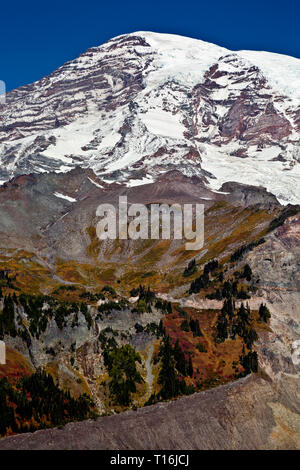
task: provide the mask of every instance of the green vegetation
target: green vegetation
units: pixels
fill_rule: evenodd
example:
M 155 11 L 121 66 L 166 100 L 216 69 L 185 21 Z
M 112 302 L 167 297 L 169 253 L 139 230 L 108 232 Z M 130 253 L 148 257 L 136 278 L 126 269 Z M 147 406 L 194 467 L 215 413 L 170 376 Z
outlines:
M 6 378 L 0 379 L 0 435 L 4 435 L 14 433 L 30 432 L 47 427 L 63 425 L 71 421 L 78 421 L 94 417 L 96 416 L 93 403 L 88 395 L 82 395 L 76 399 L 72 398 L 69 392 L 60 390 L 54 382 L 52 377 L 43 371 L 39 371 L 30 376 L 25 376 L 13 385 Z
M 191 319 L 189 323 L 190 329 L 193 333 L 193 334 L 194 337 L 199 336 L 197 337 L 203 336 L 203 335 L 200 328 L 199 321 L 198 319 L 196 320 Z
M 109 327 L 108 327 L 101 331 L 98 338 L 98 339 L 101 345 L 101 350 L 102 348 L 104 358 L 104 362 L 108 361 L 107 360 L 107 357 L 110 351 L 117 347 L 117 343 L 114 337 L 115 336 L 113 329 Z M 112 333 L 113 336 L 106 337 L 108 333 Z
M 209 286 L 210 278 L 210 274 L 218 268 L 218 261 L 216 260 L 212 260 L 205 265 L 204 268 L 203 274 L 201 275 L 192 282 L 190 287 L 189 294 L 201 292 L 200 291 L 201 289 L 205 289 Z
M 189 323 L 187 319 L 183 320 L 183 321 L 180 326 L 181 330 L 184 331 L 188 332 L 190 331 L 190 327 Z
M 4 304 L 2 314 L 0 314 L 0 339 L 3 339 L 5 333 L 13 337 L 17 337 L 17 332 L 14 319 L 15 319 L 14 306 L 14 298 L 9 294 L 8 296 L 3 298 L 3 302 Z M 1 296 L 2 298 L 2 294 L 1 292 Z
M 193 274 L 197 271 L 196 262 L 195 258 L 194 260 L 193 258 L 188 264 L 188 265 L 185 269 L 183 275 L 185 277 L 187 277 Z
M 165 336 L 162 343 L 160 350 L 159 355 L 161 359 L 161 368 L 158 381 L 161 386 L 160 395 L 163 399 L 167 399 L 178 396 L 180 391 L 180 383 L 175 367 L 176 361 L 175 363 L 174 352 L 170 340 L 170 336 Z M 180 363 L 180 369 L 182 366 Z
M 271 316 L 269 309 L 263 304 L 261 304 L 259 308 L 259 318 L 261 322 L 263 322 L 267 323 Z
M 207 289 L 213 287 L 215 291 L 205 294 L 205 298 L 218 300 L 227 299 L 233 297 L 237 299 L 245 300 L 251 298 L 248 292 L 250 287 L 249 284 L 245 284 L 245 280 L 248 283 L 253 280 L 253 275 L 250 267 L 247 263 L 241 272 L 240 271 L 236 271 L 233 273 L 234 279 L 230 278 L 226 279 L 223 272 L 217 273 L 213 281 L 206 277 L 206 283 L 201 285 L 202 289 Z M 191 285 L 190 291 L 201 290 L 195 289 L 195 281 Z M 244 285 L 242 283 L 245 278 Z
M 244 267 L 243 272 L 241 276 L 241 277 L 246 279 L 249 283 L 251 281 L 252 277 L 252 271 L 249 265 L 247 263 Z
M 271 221 L 268 227 L 267 231 L 270 232 L 283 225 L 286 219 L 289 217 L 296 215 L 300 210 L 300 206 L 294 206 L 289 204 L 285 207 L 284 207 L 280 215 L 276 218 Z
M 99 314 L 103 313 L 105 314 L 109 314 L 114 310 L 120 311 L 124 307 L 128 304 L 120 302 L 112 301 L 108 301 L 98 306 L 98 310 Z M 97 316 L 97 319 L 101 318 L 99 317 L 101 316 Z
M 148 285 L 148 287 L 141 285 L 137 288 L 133 288 L 130 292 L 131 297 L 139 297 L 133 310 L 133 312 L 141 314 L 147 312 L 151 313 L 153 305 L 157 309 L 162 311 L 165 313 L 172 313 L 172 306 L 170 302 L 157 298 L 155 294 Z
M 12 289 L 18 290 L 14 283 L 16 280 L 16 276 L 9 275 L 11 274 L 8 269 L 7 271 L 6 269 L 4 270 L 0 270 L 0 290 L 1 288 L 2 287 L 6 287 Z
M 81 312 L 85 318 L 89 330 L 92 325 L 92 319 L 87 304 L 74 302 L 60 301 L 53 297 L 40 295 L 34 296 L 27 294 L 21 294 L 17 297 L 15 293 L 3 297 L 3 310 L 0 314 L 0 340 L 6 333 L 12 337 L 18 336 L 27 341 L 29 337 L 27 329 L 18 310 L 22 308 L 29 322 L 28 330 L 31 335 L 39 339 L 40 335 L 46 331 L 49 320 L 53 317 L 60 331 L 67 325 L 69 317 L 73 318 L 71 325 L 73 328 L 78 326 L 78 314 Z
M 253 322 L 251 316 L 251 312 L 248 305 L 245 307 L 243 303 L 241 305 L 236 311 L 234 301 L 230 298 L 225 300 L 221 312 L 218 317 L 216 327 L 216 342 L 223 342 L 228 338 L 235 339 L 236 335 L 240 336 L 243 340 L 245 345 L 249 351 L 248 355 L 243 352 L 243 354 L 240 358 L 240 364 L 244 367 L 245 371 L 244 375 L 246 375 L 252 371 L 257 372 L 258 365 L 256 352 L 251 351 L 254 343 L 259 338 L 254 328 L 251 326 Z
M 92 318 L 90 313 L 89 312 L 88 307 L 85 303 L 81 303 L 80 306 L 80 310 L 83 315 L 84 315 L 89 331 L 92 325 Z
M 77 287 L 73 285 L 62 285 L 53 291 L 53 294 L 57 294 L 61 292 L 67 291 L 69 292 L 73 292 L 77 290 Z
M 191 284 L 189 292 L 191 294 L 200 292 L 200 290 L 204 288 L 204 289 L 208 287 L 209 283 L 209 275 L 208 273 L 204 273 L 193 281 Z
M 144 327 L 138 323 L 135 324 L 135 328 L 137 333 L 141 333 L 144 332 L 151 335 L 156 336 L 157 339 L 163 334 L 162 329 L 162 323 L 159 324 L 161 325 L 158 325 L 153 322 L 149 323 Z
M 181 324 L 180 326 L 181 330 L 185 331 L 186 332 L 192 331 L 193 332 L 193 336 L 203 336 L 200 328 L 199 321 L 197 320 L 190 319 L 189 323 L 187 319 L 185 319 Z
M 114 297 L 115 295 L 116 297 L 116 292 L 114 288 L 110 286 L 107 285 L 103 287 L 102 292 L 108 293 L 109 294 Z
M 206 347 L 201 343 L 198 343 L 196 346 L 196 347 L 200 353 L 201 352 L 206 353 L 207 351 Z
M 115 403 L 124 406 L 129 406 L 131 399 L 131 395 L 136 392 L 136 383 L 142 383 L 143 381 L 141 374 L 137 371 L 136 362 L 141 363 L 141 356 L 128 344 L 121 347 L 115 347 L 106 355 L 105 364 L 108 370 L 109 376 L 110 378 L 109 387 L 111 395 Z
M 156 299 L 155 295 L 153 291 L 151 291 L 150 287 L 147 288 L 142 285 L 141 285 L 136 289 L 132 289 L 130 293 L 134 297 L 138 296 L 139 297 L 136 305 L 134 309 L 135 312 L 140 313 L 148 312 L 152 312 L 152 305 Z
M 258 240 L 259 241 L 249 243 L 249 244 L 244 245 L 239 248 L 232 254 L 230 259 L 232 262 L 240 260 L 246 253 L 253 250 L 253 249 L 261 244 L 265 243 L 265 239 L 263 238 L 262 238 Z
M 256 351 L 251 351 L 247 354 L 245 354 L 241 356 L 240 361 L 245 370 L 244 374 L 242 374 L 246 376 L 252 372 L 257 373 L 258 369 L 258 357 Z
M 83 292 L 79 297 L 83 299 L 86 299 L 92 302 L 95 302 L 99 300 L 105 300 L 105 296 L 101 293 L 96 293 L 96 294 L 89 292 Z
M 155 303 L 155 309 L 156 307 L 159 311 L 160 310 L 165 313 L 172 313 L 172 306 L 171 302 L 166 301 L 159 299 L 157 299 Z
M 185 356 L 178 339 L 173 348 L 171 341 L 170 336 L 164 334 L 159 351 L 158 357 L 156 358 L 155 362 L 160 361 L 160 370 L 158 378 L 158 383 L 161 387 L 159 392 L 156 394 L 152 394 L 145 406 L 158 402 L 162 399 L 165 400 L 180 396 L 181 395 L 187 395 L 195 392 L 195 388 L 191 385 L 187 385 L 185 377 L 193 377 L 193 366 L 190 354 L 187 362 Z
M 186 311 L 179 305 L 175 305 L 175 311 L 177 311 L 180 317 L 185 318 L 189 317 L 188 316 Z

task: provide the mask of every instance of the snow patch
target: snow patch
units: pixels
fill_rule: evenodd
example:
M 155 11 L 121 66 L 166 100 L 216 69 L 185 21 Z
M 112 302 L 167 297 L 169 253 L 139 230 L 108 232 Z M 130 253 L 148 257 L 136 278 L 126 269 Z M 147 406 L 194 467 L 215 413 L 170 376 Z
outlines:
M 103 189 L 103 186 L 97 183 L 89 177 L 88 176 L 89 181 L 97 187 Z
M 143 179 L 132 179 L 127 182 L 126 183 L 127 187 L 131 187 L 138 186 L 146 184 L 149 184 L 154 182 L 154 180 L 151 176 L 147 175 L 148 176 L 141 178 Z
M 54 196 L 55 196 L 59 198 L 64 199 L 70 202 L 76 202 L 76 199 L 66 195 L 56 192 L 55 191 Z
M 174 115 L 161 109 L 156 109 L 154 110 L 150 110 L 145 113 L 140 115 L 140 118 L 147 128 L 149 132 L 154 134 L 177 139 L 183 139 L 183 133 L 185 129 L 181 123 L 180 123 L 178 115 Z

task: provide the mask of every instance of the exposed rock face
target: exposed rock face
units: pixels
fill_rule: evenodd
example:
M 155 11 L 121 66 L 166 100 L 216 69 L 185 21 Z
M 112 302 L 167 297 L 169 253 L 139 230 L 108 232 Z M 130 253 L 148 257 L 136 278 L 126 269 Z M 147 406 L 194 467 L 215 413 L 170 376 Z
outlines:
M 274 139 L 279 139 L 288 136 L 292 130 L 290 123 L 274 106 L 271 88 L 259 68 L 247 62 L 236 54 L 230 54 L 219 59 L 218 63 L 213 65 L 205 75 L 205 80 L 202 86 L 196 87 L 198 102 L 204 99 L 210 107 L 210 114 L 207 106 L 206 112 L 202 117 L 202 122 L 207 125 L 207 129 L 215 134 L 215 139 L 222 137 L 230 140 L 236 138 L 242 141 L 247 141 L 249 145 L 270 143 Z
M 220 192 L 215 192 L 207 188 L 205 175 L 188 177 L 176 170 L 170 171 L 159 176 L 156 182 L 130 188 L 120 184 L 109 184 L 99 179 L 92 170 L 77 168 L 67 173 L 50 173 L 23 175 L 17 177 L 6 183 L 0 188 L 1 246 L 24 249 L 42 254 L 49 260 L 58 256 L 67 259 L 86 260 L 86 250 L 91 241 L 86 231 L 90 226 L 95 226 L 98 220 L 96 216 L 97 207 L 102 203 L 113 203 L 118 208 L 119 196 L 127 195 L 128 203 L 140 203 L 147 204 L 155 202 L 178 203 L 201 203 L 207 209 L 217 201 L 225 201 L 232 205 L 243 206 L 258 204 L 273 207 L 280 207 L 275 197 L 262 188 L 234 183 L 228 183 L 223 185 Z
M 113 110 L 131 101 L 143 87 L 142 82 L 142 74 L 143 70 L 140 66 L 139 54 L 135 48 L 139 48 L 143 51 L 144 67 L 150 66 L 151 58 L 147 55 L 150 45 L 142 38 L 135 35 L 112 40 L 101 49 L 97 48 L 91 48 L 75 60 L 67 63 L 48 76 L 33 84 L 24 86 L 9 93 L 7 98 L 8 106 L 2 109 L 1 142 L 23 138 L 24 134 L 29 135 L 69 124 L 83 113 L 87 113 L 89 104 L 99 98 L 104 109 Z M 35 150 L 44 151 L 49 145 L 53 144 L 53 139 L 47 140 L 41 135 L 35 138 Z M 111 94 L 112 90 L 119 93 Z M 125 53 L 131 50 L 131 54 Z M 24 109 L 24 102 L 27 109 Z
M 177 36 L 140 32 L 114 38 L 101 46 L 92 48 L 39 81 L 8 93 L 6 106 L 0 105 L 0 180 L 4 181 L 17 174 L 47 171 L 65 171 L 77 165 L 91 168 L 105 180 L 122 181 L 131 186 L 150 182 L 165 171 L 175 169 L 187 175 L 206 176 L 208 184 L 216 190 L 223 182 L 231 181 L 264 186 L 282 201 L 296 203 L 300 200 L 296 182 L 299 175 L 299 97 L 292 85 L 299 74 L 300 60 L 266 53 L 232 52 L 220 47 L 200 41 Z M 281 78 L 285 73 L 286 83 Z
M 283 381 L 292 379 L 299 383 L 299 366 L 293 364 L 291 356 L 292 350 L 292 343 L 300 338 L 300 312 L 299 303 L 300 281 L 299 269 L 300 255 L 300 217 L 298 215 L 288 219 L 283 226 L 279 227 L 276 232 L 271 235 L 264 244 L 264 248 L 260 247 L 247 255 L 246 259 L 259 277 L 261 287 L 258 291 L 259 297 L 257 303 L 263 298 L 267 303 L 272 313 L 271 324 L 272 333 L 267 333 L 262 337 L 258 347 L 262 364 L 267 373 L 276 381 Z
M 106 373 L 100 335 L 110 335 L 115 338 L 113 332 L 117 335 L 116 342 L 119 347 L 129 343 L 139 351 L 144 351 L 150 346 L 153 352 L 154 344 L 157 339 L 152 333 L 137 331 L 135 326 L 146 327 L 150 324 L 158 325 L 163 315 L 161 311 L 155 308 L 151 312 L 138 313 L 131 310 L 128 306 L 119 310 L 113 309 L 107 314 L 102 314 L 100 318 L 96 306 L 89 306 L 89 313 L 92 319 L 92 325 L 88 325 L 84 315 L 80 312 L 73 312 L 69 314 L 64 326 L 59 328 L 55 318 L 51 318 L 47 323 L 45 330 L 36 337 L 27 329 L 26 340 L 18 336 L 14 338 L 4 334 L 4 342 L 23 356 L 34 370 L 41 368 L 54 371 L 55 379 L 61 387 L 70 390 L 72 394 L 90 392 L 100 414 L 107 411 L 99 387 L 99 376 Z M 16 311 L 19 319 L 28 325 L 29 319 L 23 308 L 19 307 Z M 50 305 L 44 304 L 43 309 L 47 309 Z
M 234 202 L 242 204 L 247 206 L 252 204 L 277 205 L 278 201 L 274 195 L 268 192 L 264 189 L 266 188 L 240 184 L 233 182 L 227 182 L 222 185 L 221 190 L 226 193 L 227 191 L 231 196 L 231 198 Z

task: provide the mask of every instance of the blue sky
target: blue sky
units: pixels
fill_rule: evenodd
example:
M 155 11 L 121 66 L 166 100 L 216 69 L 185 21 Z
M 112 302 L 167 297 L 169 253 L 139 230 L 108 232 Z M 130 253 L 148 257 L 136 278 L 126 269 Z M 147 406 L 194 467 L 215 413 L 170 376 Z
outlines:
M 28 0 L 27 2 L 19 1 L 1 2 L 0 17 L 0 79 L 5 81 L 8 90 L 24 84 L 30 83 L 46 75 L 65 62 L 74 58 L 89 47 L 99 45 L 114 36 L 139 30 L 147 30 L 184 35 L 212 42 L 233 50 L 244 49 L 266 50 L 300 57 L 299 22 L 300 7 L 299 0 L 287 0 L 279 2 L 275 0 L 238 0 L 204 0 L 183 0 L 179 1 L 161 0 L 125 0 L 121 1 L 117 0 L 96 1 L 86 0 L 80 2 L 65 0 L 46 2 Z

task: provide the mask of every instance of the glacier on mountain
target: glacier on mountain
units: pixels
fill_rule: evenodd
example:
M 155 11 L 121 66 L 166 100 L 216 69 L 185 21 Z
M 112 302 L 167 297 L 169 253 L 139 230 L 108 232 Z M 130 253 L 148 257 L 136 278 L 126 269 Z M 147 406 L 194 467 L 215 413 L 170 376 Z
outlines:
M 91 168 L 105 181 L 124 183 L 129 186 L 142 184 L 155 180 L 158 175 L 171 169 L 178 169 L 188 176 L 197 175 L 205 178 L 207 186 L 217 191 L 224 182 L 233 181 L 267 187 L 283 204 L 300 202 L 300 148 L 299 144 L 300 120 L 300 59 L 267 52 L 245 51 L 233 52 L 221 47 L 198 40 L 174 35 L 145 32 L 136 32 L 114 38 L 101 46 L 92 48 L 39 81 L 8 93 L 5 105 L 0 106 L 0 180 L 4 182 L 17 174 L 48 171 L 65 172 L 76 166 Z

